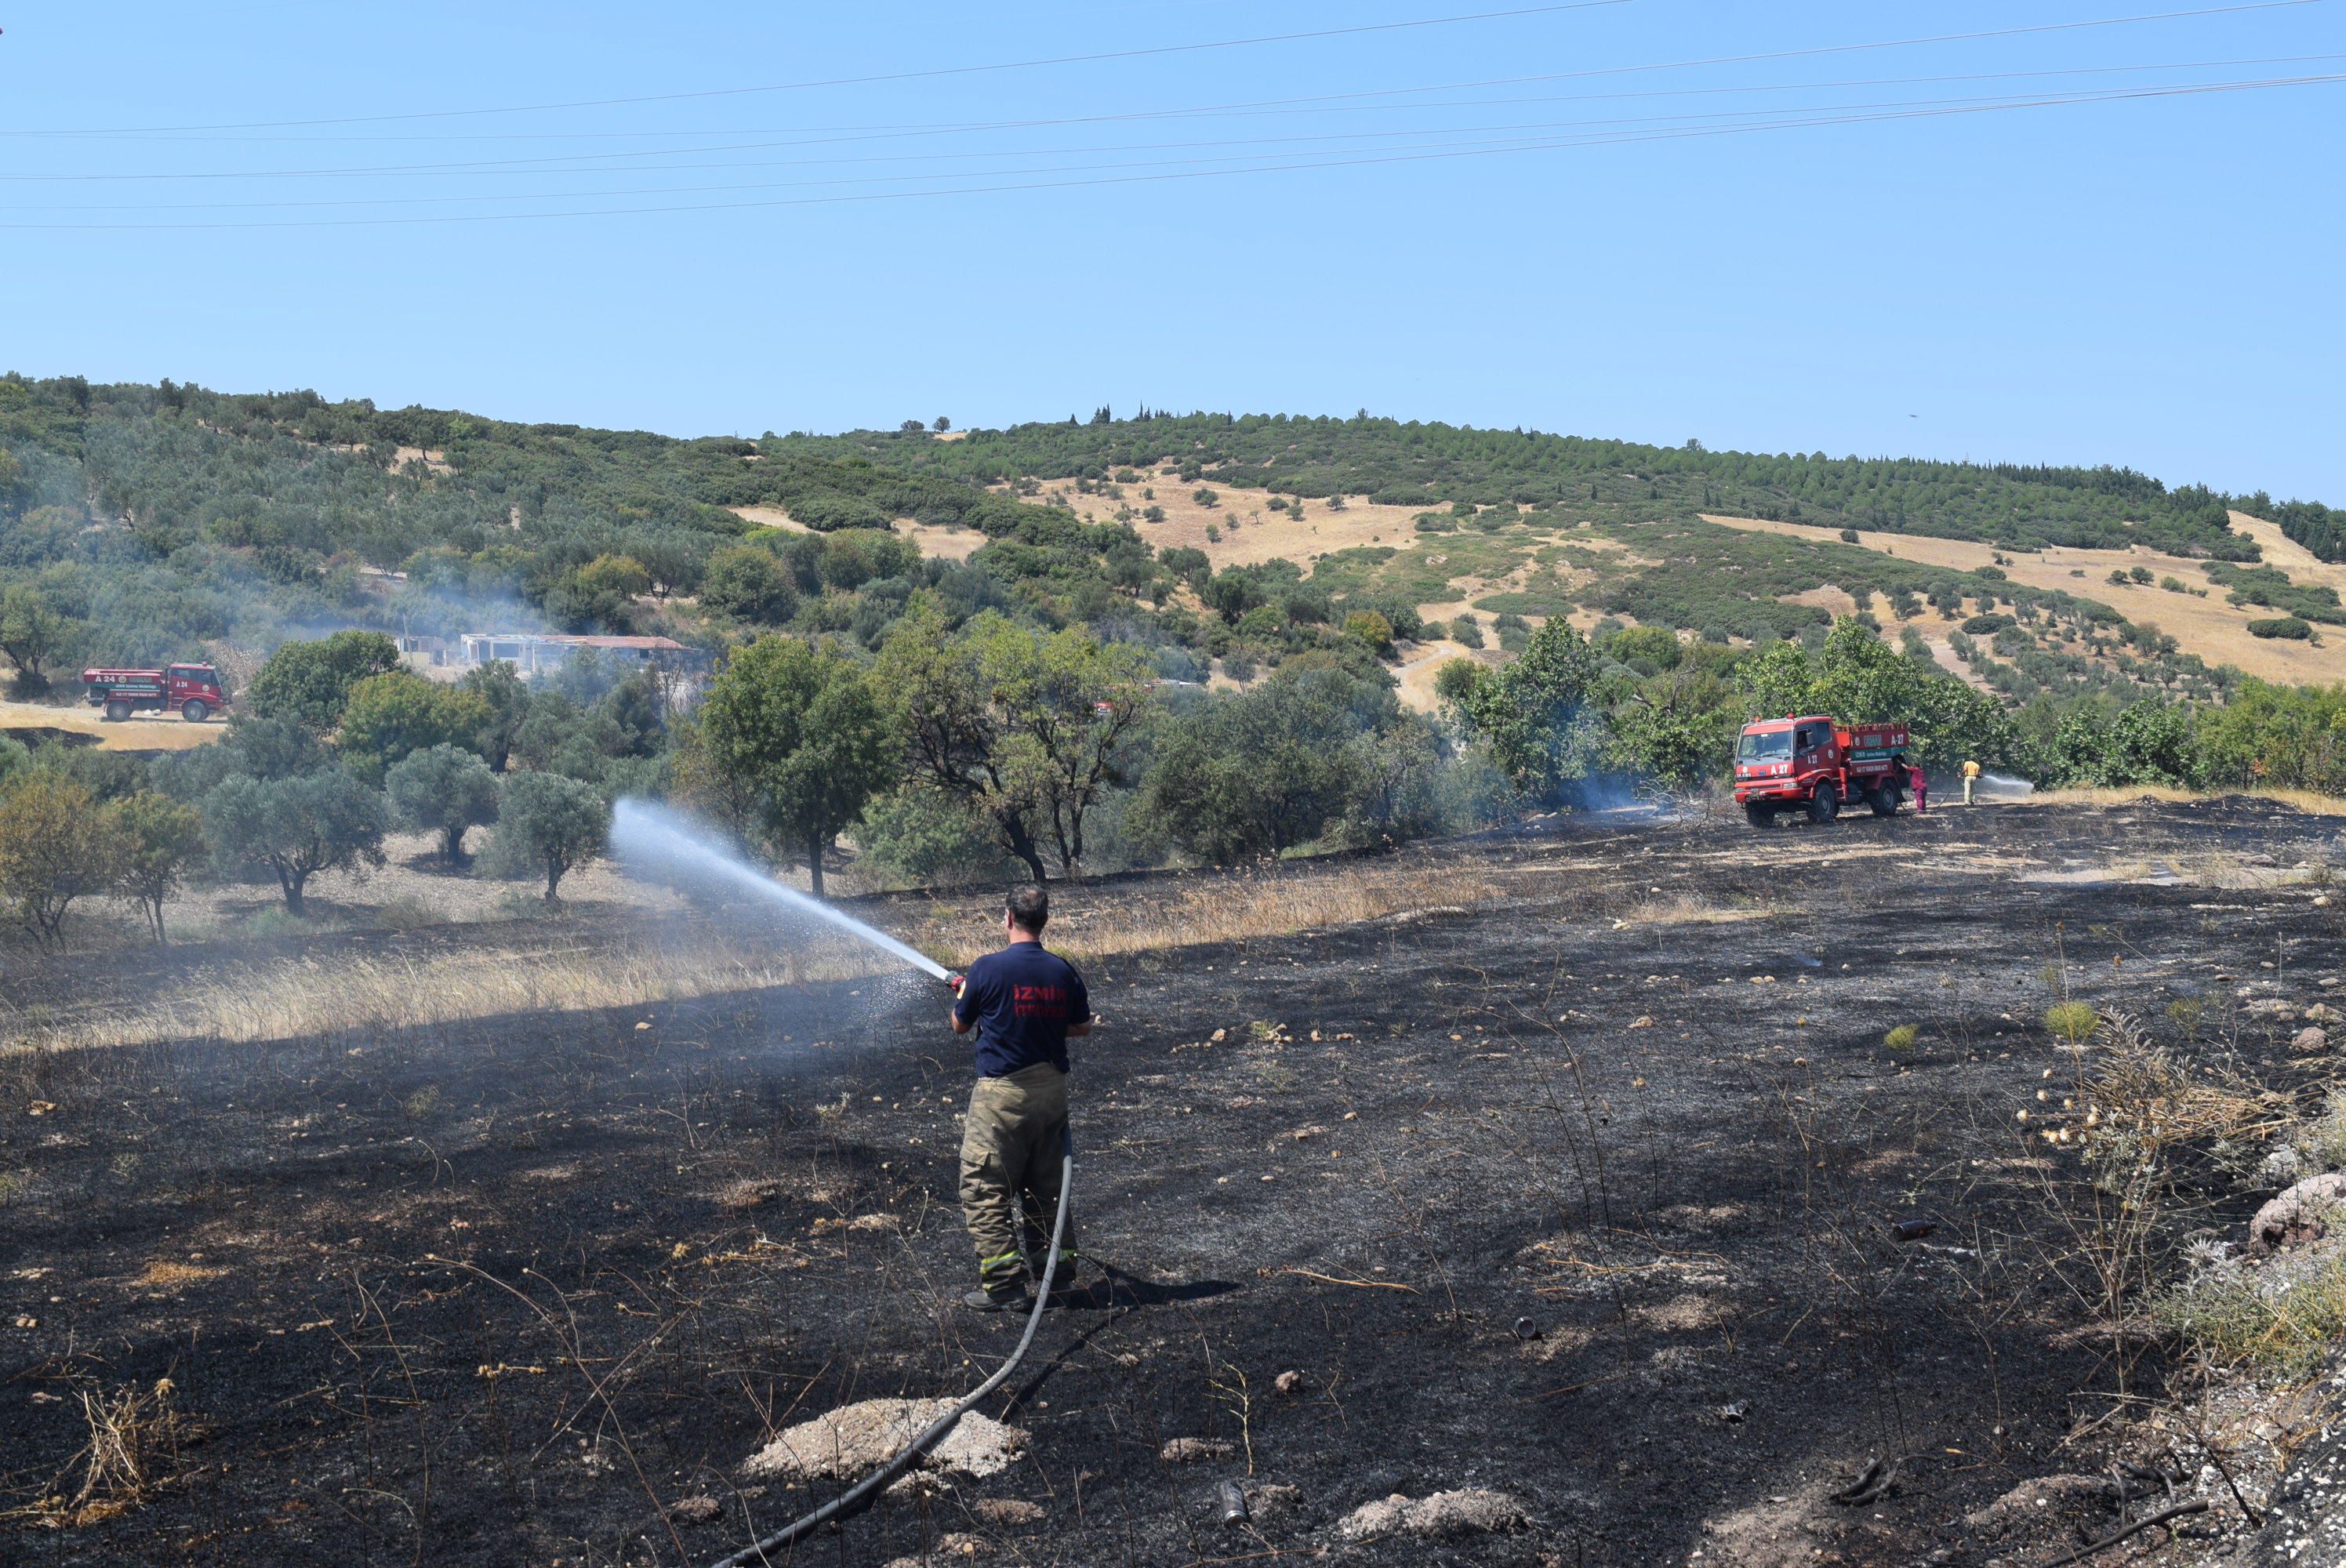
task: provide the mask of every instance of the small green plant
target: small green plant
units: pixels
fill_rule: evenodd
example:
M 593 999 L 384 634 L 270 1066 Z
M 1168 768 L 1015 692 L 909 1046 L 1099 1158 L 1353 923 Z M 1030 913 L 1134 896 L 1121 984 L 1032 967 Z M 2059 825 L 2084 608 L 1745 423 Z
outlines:
M 141 1156 L 133 1152 L 125 1152 L 116 1156 L 110 1163 L 110 1168 L 116 1178 L 128 1182 L 135 1179 L 141 1164 Z
M 2046 1010 L 2042 1022 L 2046 1030 L 2075 1046 L 2090 1034 L 2100 1022 L 2096 1011 L 2086 1003 L 2073 1001 L 2057 1003 Z
M 2154 1300 L 2151 1312 L 2154 1321 L 2199 1348 L 2220 1364 L 2249 1362 L 2295 1377 L 2310 1372 L 2346 1333 L 2346 1254 L 2332 1250 L 2300 1257 L 2278 1257 L 2257 1268 L 2244 1268 L 2228 1261 L 2207 1269 Z
M 2048 962 L 2037 971 L 2035 976 L 2048 990 L 2060 990 L 2063 984 L 2062 970 L 2056 965 Z
M 836 1104 L 826 1103 L 816 1105 L 815 1112 L 819 1122 L 826 1125 L 834 1125 L 846 1116 L 852 1097 L 843 1092 Z
M 1249 1030 L 1251 1038 L 1259 1042 L 1274 1039 L 1280 1032 L 1280 1024 L 1271 1021 L 1258 1020 L 1250 1022 Z
M 2207 1005 L 2202 999 L 2189 997 L 2180 997 L 2171 1000 L 2165 1010 L 2168 1018 L 2184 1031 L 2188 1040 L 2196 1042 L 2197 1033 Z
M 1273 1093 L 1285 1093 L 1294 1088 L 1299 1081 L 1298 1074 L 1278 1064 L 1265 1064 L 1258 1069 L 1258 1080 L 1265 1089 Z
M 1255 1459 L 1251 1441 L 1251 1392 L 1243 1370 L 1232 1363 L 1225 1362 L 1221 1365 L 1224 1378 L 1209 1380 L 1209 1387 L 1213 1400 L 1227 1406 L 1238 1421 L 1248 1461 L 1248 1475 L 1255 1474 Z
M 13 1173 L 0 1171 L 0 1207 L 5 1207 L 15 1197 L 18 1186 L 17 1179 Z
M 1914 1049 L 1919 1034 L 1919 1027 L 1912 1023 L 1892 1027 L 1883 1037 L 1883 1044 L 1892 1053 L 1911 1054 Z
M 429 1115 L 440 1102 L 441 1093 L 436 1086 L 427 1084 L 411 1094 L 401 1102 L 403 1114 L 411 1120 L 421 1120 Z

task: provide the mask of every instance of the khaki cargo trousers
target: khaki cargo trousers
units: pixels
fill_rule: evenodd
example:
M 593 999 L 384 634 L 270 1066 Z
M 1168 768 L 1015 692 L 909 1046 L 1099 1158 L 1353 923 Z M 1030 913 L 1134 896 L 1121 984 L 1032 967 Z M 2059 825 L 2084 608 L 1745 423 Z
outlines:
M 992 1295 L 1015 1292 L 1027 1272 L 1027 1252 L 1033 1251 L 1038 1269 L 1049 1244 L 1061 1196 L 1063 1139 L 1068 1120 L 1067 1074 L 1044 1062 L 1004 1076 L 978 1079 L 972 1093 L 961 1156 L 960 1196 L 966 1225 L 977 1249 L 981 1286 Z M 1075 1222 L 1070 1213 L 1062 1242 L 1061 1272 L 1077 1250 Z

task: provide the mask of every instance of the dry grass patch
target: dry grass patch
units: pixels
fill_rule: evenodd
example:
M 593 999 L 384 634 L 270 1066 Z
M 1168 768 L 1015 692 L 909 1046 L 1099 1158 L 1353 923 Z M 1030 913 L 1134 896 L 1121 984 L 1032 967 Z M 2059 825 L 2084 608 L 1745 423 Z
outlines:
M 148 1262 L 136 1282 L 143 1286 L 171 1288 L 225 1277 L 230 1271 L 223 1268 L 207 1267 L 159 1260 Z
M 1474 866 L 1363 862 L 1328 870 L 1266 871 L 1117 888 L 1110 896 L 1055 914 L 1049 932 L 1053 947 L 1078 960 L 1246 938 L 1271 936 L 1433 909 L 1454 909 L 1504 896 L 1507 890 L 1499 879 Z M 999 946 L 999 904 L 988 904 L 971 912 L 938 906 L 924 920 L 895 923 L 896 934 L 924 952 L 963 963 Z
M 252 1042 L 373 1028 L 423 1028 L 520 1013 L 586 1011 L 638 1006 L 719 993 L 866 977 L 900 969 L 896 961 L 841 937 L 790 938 L 791 945 L 733 948 L 704 941 L 617 954 L 607 951 L 474 951 L 407 959 L 354 957 L 328 963 L 302 956 L 230 967 L 137 1006 L 62 1021 L 0 1050 L 51 1046 L 123 1046 L 190 1038 Z
M 1721 923 L 1764 917 L 1779 911 L 1770 907 L 1756 903 L 1747 906 L 1722 905 L 1689 894 L 1644 899 L 1614 917 L 1624 923 Z
M 2285 789 L 2230 789 L 2217 791 L 2203 791 L 2174 787 L 2146 784 L 2121 788 L 2076 787 L 2036 791 L 2020 801 L 1998 804 L 2084 804 L 2102 806 L 2129 805 L 2146 798 L 2164 803 L 2181 803 L 2239 795 L 2274 800 L 2307 813 L 2331 816 L 2346 815 L 2346 799 L 2305 790 Z

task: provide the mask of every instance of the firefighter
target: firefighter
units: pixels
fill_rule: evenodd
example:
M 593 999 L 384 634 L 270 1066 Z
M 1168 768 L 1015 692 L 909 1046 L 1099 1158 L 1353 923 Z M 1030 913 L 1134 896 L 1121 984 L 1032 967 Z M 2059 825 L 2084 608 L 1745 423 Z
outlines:
M 1974 796 L 1975 784 L 1982 772 L 1980 765 L 1976 760 L 1966 759 L 1962 769 L 1964 802 L 1967 808 L 1974 804 Z
M 1060 1205 L 1063 1143 L 1068 1122 L 1068 1036 L 1088 1035 L 1095 1025 L 1084 981 L 1070 963 L 1043 948 L 1040 938 L 1049 915 L 1047 892 L 1030 882 L 1009 890 L 1003 916 L 1004 948 L 975 962 L 958 988 L 950 1020 L 955 1034 L 976 1031 L 975 1064 L 979 1076 L 971 1095 L 961 1156 L 960 1193 L 965 1221 L 978 1254 L 979 1288 L 963 1297 L 965 1306 L 986 1313 L 1016 1308 L 1027 1304 L 1028 1247 L 1038 1255 L 1034 1271 L 1038 1278 Z M 1069 1216 L 1055 1279 L 1065 1282 L 1076 1261 L 1076 1229 Z
M 1913 799 L 1916 814 L 1927 814 L 1927 781 L 1923 769 L 1911 762 L 1906 765 L 1906 773 L 1909 788 Z

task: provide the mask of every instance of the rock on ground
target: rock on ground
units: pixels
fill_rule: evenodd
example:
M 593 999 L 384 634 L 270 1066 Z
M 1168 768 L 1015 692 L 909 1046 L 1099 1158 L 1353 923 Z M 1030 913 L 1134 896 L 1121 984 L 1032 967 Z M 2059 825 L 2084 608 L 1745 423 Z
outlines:
M 743 1471 L 754 1477 L 856 1478 L 883 1464 L 903 1451 L 927 1426 L 954 1407 L 956 1400 L 873 1400 L 846 1406 L 790 1428 L 744 1461 Z M 994 1475 L 1024 1453 L 1028 1433 L 971 1412 L 922 1458 L 923 1466 L 979 1477 Z
M 2326 1234 L 2331 1209 L 2346 1201 L 2346 1173 L 2329 1173 L 2299 1182 L 2262 1206 L 2250 1223 L 2251 1247 L 2261 1251 L 2319 1239 Z
M 971 1513 L 984 1522 L 1000 1526 L 1015 1526 L 1039 1522 L 1045 1518 L 1045 1510 L 1034 1502 L 1019 1499 L 984 1499 L 971 1504 Z
M 1338 1523 L 1337 1532 L 1343 1540 L 1355 1541 L 1396 1534 L 1440 1536 L 1512 1530 L 1526 1522 L 1523 1507 L 1515 1499 L 1502 1493 L 1478 1489 L 1436 1492 L 1415 1502 L 1397 1493 L 1383 1501 L 1362 1505 Z
M 2319 1026 L 2309 1026 L 2297 1032 L 2292 1038 L 2290 1050 L 2297 1054 L 2311 1054 L 2325 1052 L 2329 1044 L 2326 1030 Z
M 1167 1463 L 1185 1463 L 1229 1457 L 1234 1451 L 1233 1444 L 1224 1441 L 1186 1437 L 1168 1440 L 1160 1449 L 1160 1458 Z

